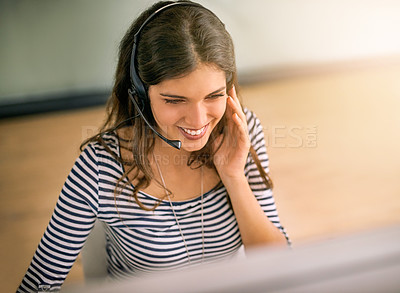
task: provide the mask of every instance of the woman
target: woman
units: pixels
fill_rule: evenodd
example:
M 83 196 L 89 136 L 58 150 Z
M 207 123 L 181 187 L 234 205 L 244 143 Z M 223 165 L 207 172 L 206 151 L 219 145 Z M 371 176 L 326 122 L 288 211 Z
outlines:
M 233 43 L 223 24 L 212 12 L 193 2 L 169 2 L 157 3 L 143 13 L 133 24 L 121 42 L 114 87 L 108 105 L 108 118 L 100 133 L 87 141 L 64 185 L 51 220 L 18 292 L 33 291 L 44 288 L 59 289 L 97 219 L 104 223 L 107 239 L 108 273 L 114 277 L 138 275 L 148 272 L 174 269 L 233 256 L 243 244 L 245 248 L 260 245 L 287 244 L 287 237 L 277 215 L 268 174 L 268 161 L 262 127 L 252 112 L 242 108 L 237 97 L 236 72 Z

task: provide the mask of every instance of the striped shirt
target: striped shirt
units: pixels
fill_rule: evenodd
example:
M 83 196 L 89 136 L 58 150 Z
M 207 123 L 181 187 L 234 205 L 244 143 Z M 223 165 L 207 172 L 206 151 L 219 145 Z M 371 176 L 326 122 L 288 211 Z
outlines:
M 115 200 L 114 193 L 116 181 L 123 175 L 123 166 L 112 157 L 100 143 L 89 143 L 76 161 L 63 187 L 50 222 L 41 240 L 26 274 L 17 292 L 37 292 L 39 286 L 49 286 L 52 290 L 60 288 L 85 242 L 96 220 L 104 222 L 106 233 L 106 243 L 108 272 L 111 277 L 120 277 L 144 274 L 150 272 L 183 268 L 189 264 L 194 265 L 206 261 L 212 261 L 234 256 L 242 244 L 240 234 L 235 216 L 227 198 L 227 192 L 224 186 L 216 187 L 196 198 L 172 203 L 178 222 L 178 224 L 168 200 L 164 201 L 153 211 L 146 211 L 140 208 L 132 198 L 133 186 L 129 183 Z M 254 162 L 249 154 L 244 171 L 254 195 L 270 221 L 288 238 L 284 229 L 280 223 L 271 189 L 266 188 Z M 244 109 L 248 122 L 249 136 L 252 144 L 258 155 L 264 169 L 268 172 L 268 159 L 262 126 L 259 121 L 251 111 Z M 120 155 L 118 139 L 115 133 L 109 133 L 103 137 L 110 149 L 118 156 Z M 152 207 L 159 199 L 143 192 L 138 192 L 138 198 L 144 206 Z

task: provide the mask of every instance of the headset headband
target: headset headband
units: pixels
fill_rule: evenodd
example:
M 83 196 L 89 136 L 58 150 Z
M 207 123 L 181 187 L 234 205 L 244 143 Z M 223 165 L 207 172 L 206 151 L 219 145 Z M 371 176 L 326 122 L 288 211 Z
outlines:
M 142 24 L 134 36 L 132 51 L 131 56 L 130 68 L 131 88 L 132 92 L 136 94 L 140 100 L 144 101 L 144 100 L 148 99 L 147 91 L 142 80 L 140 78 L 137 69 L 137 62 L 136 58 L 137 52 L 137 47 L 141 32 L 146 25 L 154 18 L 162 12 L 170 8 L 178 5 L 183 6 L 191 6 L 200 7 L 208 11 L 212 12 L 201 5 L 197 3 L 190 2 L 186 2 L 182 1 L 183 2 L 176 2 L 170 3 L 158 9 L 149 16 Z
M 130 68 L 130 72 L 132 91 L 138 95 L 139 99 L 143 99 L 143 100 L 147 99 L 147 92 L 142 80 L 141 80 L 137 71 L 137 62 L 136 58 L 137 52 L 137 47 L 139 39 L 141 32 L 146 25 L 154 18 L 162 12 L 174 6 L 181 5 L 179 6 L 187 5 L 205 8 L 199 4 L 190 2 L 174 2 L 166 5 L 158 9 L 149 16 L 142 24 L 134 36 L 132 51 L 131 56 Z

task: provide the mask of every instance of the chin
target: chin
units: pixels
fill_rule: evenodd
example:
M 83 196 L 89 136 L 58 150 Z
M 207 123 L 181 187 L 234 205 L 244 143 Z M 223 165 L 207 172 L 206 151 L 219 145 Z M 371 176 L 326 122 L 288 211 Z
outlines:
M 208 142 L 182 142 L 182 146 L 181 149 L 188 152 L 193 152 L 201 150 L 206 144 Z
M 209 135 L 206 136 L 208 137 L 204 137 L 198 140 L 189 140 L 185 138 L 182 141 L 182 145 L 181 149 L 188 152 L 193 152 L 198 151 L 205 147 L 209 139 Z

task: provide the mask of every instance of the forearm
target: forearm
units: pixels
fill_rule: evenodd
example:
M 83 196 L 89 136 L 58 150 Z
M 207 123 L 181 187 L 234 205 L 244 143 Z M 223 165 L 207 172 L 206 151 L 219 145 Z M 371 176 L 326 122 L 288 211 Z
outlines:
M 97 213 L 97 173 L 90 177 L 87 173 L 79 170 L 89 170 L 88 163 L 93 162 L 91 148 L 86 148 L 76 162 L 67 179 L 61 192 L 51 219 L 36 251 L 29 267 L 17 291 L 18 292 L 39 292 L 40 286 L 48 287 L 52 290 L 59 290 L 76 259 L 84 243 L 94 224 Z
M 269 244 L 278 245 L 282 245 L 287 243 L 285 236 L 281 232 L 267 217 L 259 204 L 250 187 L 246 177 L 244 175 L 237 177 L 227 177 L 222 176 L 221 178 L 228 192 L 238 224 L 243 244 L 247 248 L 252 246 Z

